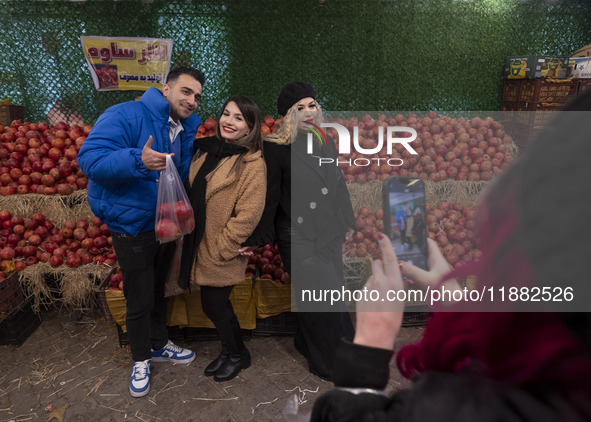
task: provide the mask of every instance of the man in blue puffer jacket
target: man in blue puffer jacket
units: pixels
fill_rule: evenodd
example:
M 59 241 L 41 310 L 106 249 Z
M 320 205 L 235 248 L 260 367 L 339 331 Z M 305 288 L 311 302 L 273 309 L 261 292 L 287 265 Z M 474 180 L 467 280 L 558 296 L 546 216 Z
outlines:
M 148 394 L 150 386 L 150 361 L 168 361 L 176 363 L 189 363 L 196 357 L 192 351 L 178 347 L 169 340 L 166 324 L 166 302 L 164 296 L 164 282 L 168 268 L 171 243 L 161 244 L 156 240 L 154 229 L 159 175 L 166 166 L 166 154 L 171 154 L 182 181 L 187 177 L 192 156 L 194 138 L 201 119 L 194 114 L 202 92 L 204 77 L 202 72 L 188 68 L 177 68 L 170 72 L 161 92 L 155 88 L 148 89 L 140 100 L 116 105 L 106 110 L 99 118 L 79 152 L 77 159 L 80 167 L 89 180 L 88 199 L 93 213 L 106 223 L 112 234 L 113 244 L 123 277 L 124 294 L 127 302 L 126 326 L 134 365 L 129 387 L 132 397 L 140 397 Z

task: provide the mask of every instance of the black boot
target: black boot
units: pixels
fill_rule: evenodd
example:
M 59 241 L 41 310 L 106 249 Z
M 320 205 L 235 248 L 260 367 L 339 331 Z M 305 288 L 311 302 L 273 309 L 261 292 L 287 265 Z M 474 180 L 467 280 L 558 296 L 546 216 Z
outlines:
M 241 330 L 236 316 L 234 315 L 231 321 L 223 321 L 218 327 L 218 322 L 214 323 L 219 332 L 223 342 L 227 342 L 230 347 L 230 351 L 229 358 L 225 360 L 215 374 L 213 379 L 218 382 L 227 381 L 232 379 L 243 369 L 248 368 L 251 364 L 251 357 L 243 342 Z M 220 331 L 221 328 L 224 332 Z
M 205 376 L 214 376 L 216 372 L 225 362 L 230 356 L 230 347 L 226 344 L 222 342 L 222 348 L 218 357 L 214 360 L 205 368 L 204 373 Z
M 224 363 L 214 376 L 214 381 L 221 382 L 230 380 L 236 377 L 241 370 L 248 368 L 251 364 L 251 357 L 249 351 L 245 348 L 241 353 L 235 354 L 230 354 L 229 359 L 224 362 Z

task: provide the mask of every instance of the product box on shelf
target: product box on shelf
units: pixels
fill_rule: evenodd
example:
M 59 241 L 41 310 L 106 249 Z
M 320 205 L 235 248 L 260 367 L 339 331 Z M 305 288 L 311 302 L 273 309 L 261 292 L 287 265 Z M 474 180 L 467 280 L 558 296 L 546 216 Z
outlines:
M 572 57 L 591 57 L 591 43 L 575 51 L 572 55 Z
M 548 78 L 565 78 L 569 61 L 569 57 L 555 56 L 546 56 L 530 55 L 528 56 L 514 56 L 506 58 L 506 63 L 504 73 L 507 79 L 525 79 Z
M 570 57 L 567 75 L 574 78 L 585 79 L 591 78 L 591 57 Z

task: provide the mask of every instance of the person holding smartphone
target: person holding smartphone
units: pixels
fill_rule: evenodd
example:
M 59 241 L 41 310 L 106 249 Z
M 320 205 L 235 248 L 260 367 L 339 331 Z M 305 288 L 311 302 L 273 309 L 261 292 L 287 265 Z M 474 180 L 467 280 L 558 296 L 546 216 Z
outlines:
M 332 368 L 337 347 L 342 337 L 352 338 L 354 330 L 350 315 L 343 304 L 339 303 L 332 307 L 323 301 L 313 303 L 302 301 L 302 291 L 317 289 L 339 289 L 343 284 L 342 242 L 353 233 L 355 225 L 354 214 L 343 174 L 338 166 L 319 166 L 317 156 L 337 158 L 336 146 L 331 138 L 322 145 L 317 139 L 313 141 L 313 155 L 307 152 L 309 128 L 322 122 L 322 113 L 312 86 L 303 82 L 294 82 L 283 87 L 277 101 L 278 111 L 282 118 L 273 133 L 265 137 L 264 145 L 268 184 L 265 208 L 260 224 L 246 244 L 264 244 L 276 239 L 285 268 L 291 276 L 293 288 L 292 303 L 296 302 L 298 326 L 294 341 L 295 347 L 307 360 L 311 372 L 325 379 L 332 379 Z
M 384 310 L 382 302 L 358 303 L 355 339 L 351 342 L 344 341 L 335 358 L 335 389 L 319 398 L 314 405 L 311 421 L 510 421 L 589 421 L 591 417 L 591 315 L 579 307 L 570 312 L 568 303 L 550 302 L 532 313 L 514 303 L 501 303 L 490 300 L 475 311 L 460 312 L 468 302 L 448 304 L 444 311 L 434 312 L 419 343 L 401 348 L 395 360 L 402 375 L 413 380 L 412 387 L 389 396 L 384 393 L 389 377 L 389 362 L 394 353 L 393 345 L 402 323 L 402 307 Z M 404 276 L 413 287 L 461 289 L 455 278 L 473 274 L 477 277 L 476 291 L 486 287 L 509 288 L 513 282 L 530 287 L 553 285 L 559 290 L 574 286 L 576 294 L 587 296 L 589 239 L 591 235 L 591 168 L 586 162 L 591 153 L 589 113 L 563 113 L 553 121 L 516 164 L 505 172 L 491 187 L 480 209 L 479 232 L 482 255 L 479 260 L 457 268 L 453 272 L 434 241 L 428 240 L 428 271 L 398 260 L 389 238 L 385 236 L 380 240 L 384 260 L 372 263 L 373 274 L 367 284 L 368 288 L 383 291 L 405 289 Z M 590 92 L 568 106 L 567 110 L 591 110 Z M 560 213 L 563 223 L 557 228 L 554 217 Z M 551 170 L 541 163 L 553 163 Z M 588 303 L 585 296 L 579 302 Z

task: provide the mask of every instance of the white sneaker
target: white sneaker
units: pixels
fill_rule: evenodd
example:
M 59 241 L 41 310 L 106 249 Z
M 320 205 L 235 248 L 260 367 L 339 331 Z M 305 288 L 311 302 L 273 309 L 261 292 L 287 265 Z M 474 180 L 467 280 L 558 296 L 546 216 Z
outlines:
M 129 390 L 132 397 L 141 397 L 147 395 L 150 389 L 150 360 L 146 360 L 144 361 L 134 361 L 134 365 L 132 374 L 130 379 Z
M 191 350 L 182 348 L 176 345 L 169 340 L 167 344 L 162 348 L 158 350 L 152 350 L 152 361 L 157 362 L 167 361 L 175 363 L 189 363 L 193 361 L 196 355 Z

